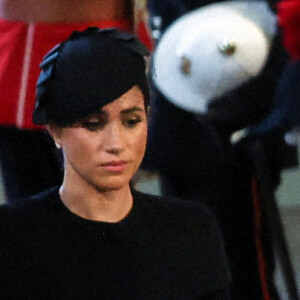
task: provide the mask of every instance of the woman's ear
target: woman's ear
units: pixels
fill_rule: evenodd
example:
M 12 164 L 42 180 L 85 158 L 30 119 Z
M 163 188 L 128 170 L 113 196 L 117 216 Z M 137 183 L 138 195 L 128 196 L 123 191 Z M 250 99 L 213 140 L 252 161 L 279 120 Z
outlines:
M 62 127 L 61 127 L 54 123 L 50 123 L 46 125 L 46 128 L 48 132 L 54 141 L 57 148 L 60 149 L 61 149 L 61 135 Z

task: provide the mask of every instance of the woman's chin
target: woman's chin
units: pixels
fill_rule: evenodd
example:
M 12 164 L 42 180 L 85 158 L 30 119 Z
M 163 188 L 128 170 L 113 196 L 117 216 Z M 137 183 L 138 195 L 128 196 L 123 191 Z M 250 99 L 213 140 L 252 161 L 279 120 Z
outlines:
M 93 185 L 98 192 L 105 192 L 116 191 L 124 189 L 128 187 L 129 187 L 129 180 L 119 180 L 121 181 L 114 180 L 114 181 L 98 184 Z

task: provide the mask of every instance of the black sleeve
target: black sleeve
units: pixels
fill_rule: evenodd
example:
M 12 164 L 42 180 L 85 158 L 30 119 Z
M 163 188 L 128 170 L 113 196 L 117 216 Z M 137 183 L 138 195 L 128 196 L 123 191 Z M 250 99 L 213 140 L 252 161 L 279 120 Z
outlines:
M 206 262 L 208 267 L 205 271 L 205 276 L 209 283 L 211 292 L 205 293 L 205 296 L 200 297 L 199 299 L 204 300 L 230 300 L 229 291 L 230 284 L 231 278 L 227 258 L 224 247 L 224 243 L 219 226 L 215 218 L 212 214 L 209 214 L 207 220 L 207 225 L 205 238 L 202 242 L 202 248 L 204 243 L 208 246 L 207 247 L 202 254 L 202 258 Z
M 182 276 L 182 281 L 189 279 L 186 283 L 187 289 L 193 291 L 201 300 L 221 300 L 229 299 L 228 294 L 231 278 L 227 258 L 225 251 L 223 240 L 220 229 L 216 220 L 212 213 L 205 207 L 191 204 L 191 209 L 185 212 L 181 209 L 181 220 L 179 214 L 177 220 L 180 220 L 180 225 L 176 225 L 175 220 L 172 227 L 180 226 L 184 230 L 176 229 L 178 237 L 182 234 L 181 247 L 172 250 L 172 254 L 174 258 L 179 257 L 177 264 L 181 265 L 186 274 Z
M 229 300 L 231 299 L 229 294 L 229 290 L 220 290 L 222 291 L 214 292 L 213 294 L 198 298 L 198 300 Z

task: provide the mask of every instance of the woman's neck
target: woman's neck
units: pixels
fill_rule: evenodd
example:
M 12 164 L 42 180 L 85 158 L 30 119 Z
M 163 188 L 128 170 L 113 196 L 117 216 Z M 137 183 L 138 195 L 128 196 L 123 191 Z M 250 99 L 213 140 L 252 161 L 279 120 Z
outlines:
M 60 197 L 64 205 L 73 213 L 83 218 L 96 221 L 115 223 L 119 222 L 127 216 L 131 210 L 133 205 L 133 199 L 129 184 L 119 189 L 113 190 L 100 191 L 88 184 L 79 184 L 73 183 L 65 179 L 59 191 Z

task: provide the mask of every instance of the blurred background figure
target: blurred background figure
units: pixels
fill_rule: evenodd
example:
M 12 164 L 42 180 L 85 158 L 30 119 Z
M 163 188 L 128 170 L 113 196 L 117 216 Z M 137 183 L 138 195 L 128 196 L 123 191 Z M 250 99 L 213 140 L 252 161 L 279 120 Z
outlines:
M 284 36 L 283 43 L 290 55 L 292 63 L 293 61 L 297 67 L 289 66 L 287 68 L 295 69 L 295 77 L 291 76 L 290 80 L 294 83 L 291 84 L 297 85 L 298 90 L 297 95 L 293 97 L 295 99 L 294 102 L 296 106 L 296 110 L 298 115 L 297 120 L 295 117 L 295 123 L 291 125 L 292 130 L 285 135 L 285 139 L 287 143 L 292 144 L 299 146 L 300 144 L 300 132 L 299 128 L 300 126 L 299 113 L 300 109 L 299 108 L 300 104 L 299 85 L 300 81 L 299 77 L 300 69 L 299 69 L 300 51 L 300 1 L 282 1 L 279 3 L 278 10 L 279 23 L 283 30 Z M 289 93 L 290 89 L 286 92 Z
M 280 2 L 278 6 L 278 19 L 283 32 L 283 44 L 287 50 L 290 56 L 290 58 L 282 74 L 276 91 L 274 103 L 270 112 L 263 121 L 236 132 L 232 136 L 232 142 L 235 143 L 248 140 L 258 139 L 279 131 L 284 132 L 286 142 L 292 145 L 300 145 L 300 139 L 299 131 L 300 123 L 300 1 L 288 0 Z
M 231 293 L 232 299 L 278 299 L 273 279 L 274 267 L 274 258 L 271 229 L 265 211 L 261 181 L 257 173 L 257 166 L 253 164 L 253 155 L 245 147 L 233 147 L 230 141 L 231 134 L 238 130 L 258 123 L 266 117 L 273 104 L 274 96 L 281 73 L 289 57 L 282 46 L 275 13 L 275 2 L 269 3 L 265 1 L 162 1 L 148 0 L 149 22 L 152 29 L 152 35 L 156 42 L 152 64 L 152 109 L 149 134 L 149 146 L 143 166 L 147 170 L 159 172 L 162 195 L 171 195 L 205 203 L 214 211 L 222 228 L 233 278 Z M 287 146 L 281 133 L 276 133 L 260 141 L 260 147 L 265 155 L 263 161 L 269 168 L 267 189 L 272 197 L 280 181 L 280 172 L 285 168 L 297 165 L 296 148 Z
M 90 26 L 96 26 L 100 28 L 114 27 L 131 32 L 136 31 L 141 35 L 141 39 L 150 47 L 150 42 L 144 24 L 133 18 L 140 15 L 139 6 L 134 1 L 128 0 L 97 1 L 89 0 L 43 0 L 39 1 L 25 0 L 0 0 L 0 47 L 1 51 L 0 62 L 0 82 L 1 102 L 0 119 L 0 151 L 1 165 L 5 188 L 6 200 L 12 201 L 20 197 L 26 197 L 61 182 L 62 177 L 61 170 L 61 164 L 50 141 L 43 128 L 32 124 L 31 116 L 34 106 L 35 86 L 39 72 L 39 64 L 44 56 L 52 47 L 68 37 L 75 30 L 83 30 Z

